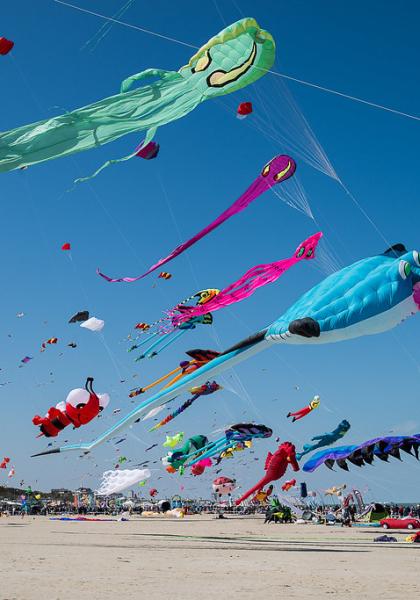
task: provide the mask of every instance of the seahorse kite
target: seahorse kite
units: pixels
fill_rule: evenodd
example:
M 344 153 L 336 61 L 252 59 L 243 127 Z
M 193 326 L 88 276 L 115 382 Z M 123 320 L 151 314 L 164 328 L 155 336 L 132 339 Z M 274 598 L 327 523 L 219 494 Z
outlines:
M 381 333 L 389 330 L 420 310 L 420 256 L 418 250 L 409 251 L 401 244 L 396 244 L 382 254 L 362 259 L 330 275 L 304 294 L 277 319 L 268 326 L 220 354 L 189 375 L 145 400 L 113 426 L 91 442 L 64 446 L 40 454 L 47 454 L 75 450 L 88 452 L 137 420 L 145 410 L 162 403 L 195 385 L 204 383 L 249 357 L 277 343 L 288 344 L 315 344 L 339 342 L 363 336 Z
M 230 93 L 245 87 L 262 77 L 273 64 L 275 56 L 275 43 L 270 33 L 261 29 L 254 18 L 244 18 L 228 26 L 197 51 L 187 64 L 177 72 L 151 68 L 129 77 L 122 82 L 120 93 L 62 115 L 13 129 L 0 134 L 0 172 L 18 169 L 53 159 L 70 155 L 104 145 L 132 132 L 147 131 L 143 145 L 144 147 L 152 140 L 158 127 L 185 116 L 199 105 L 202 101 Z M 133 84 L 152 78 L 158 79 L 148 85 L 132 90 Z M 126 160 L 136 155 L 137 151 L 120 160 Z M 108 161 L 105 166 L 117 161 Z

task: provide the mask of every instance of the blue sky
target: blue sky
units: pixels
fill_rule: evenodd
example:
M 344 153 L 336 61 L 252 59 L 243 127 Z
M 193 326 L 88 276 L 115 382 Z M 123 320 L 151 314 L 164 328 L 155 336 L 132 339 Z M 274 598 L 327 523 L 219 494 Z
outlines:
M 387 240 L 418 249 L 418 122 L 289 81 L 286 85 L 298 108 L 292 112 L 281 79 L 269 74 L 257 84 L 220 101 L 205 102 L 184 119 L 160 129 L 156 137 L 162 148 L 157 161 L 134 161 L 108 169 L 96 179 L 70 191 L 74 178 L 88 174 L 107 159 L 127 155 L 142 137 L 131 135 L 99 150 L 1 175 L 2 223 L 2 298 L 0 383 L 12 382 L 0 389 L 2 415 L 0 455 L 10 456 L 16 468 L 16 478 L 39 488 L 97 486 L 101 472 L 113 466 L 119 455 L 110 443 L 83 460 L 74 455 L 30 459 L 29 455 L 46 447 L 31 422 L 33 414 L 45 412 L 92 374 L 97 390 L 111 392 L 112 404 L 102 418 L 81 430 L 64 432 L 60 440 L 88 440 L 118 418 L 111 411 L 119 407 L 122 414 L 130 409 L 129 388 L 147 383 L 175 366 L 189 347 L 226 347 L 274 320 L 301 294 L 324 277 L 329 266 L 324 252 L 317 266 L 302 263 L 243 303 L 216 314 L 214 327 L 197 329 L 156 359 L 135 364 L 123 339 L 138 321 L 153 321 L 179 300 L 204 287 L 224 287 L 253 265 L 289 256 L 301 240 L 322 228 L 330 257 L 341 265 L 385 250 Z M 313 435 L 331 430 L 345 417 L 353 424 L 346 442 L 357 442 L 389 432 L 411 433 L 420 431 L 418 335 L 419 321 L 413 318 L 394 331 L 378 336 L 325 347 L 284 347 L 259 355 L 225 376 L 225 391 L 201 400 L 169 430 L 208 434 L 231 423 L 251 419 L 270 425 L 278 436 L 301 445 Z M 418 112 L 420 85 L 417 75 L 420 50 L 417 28 L 420 7 L 412 0 L 397 9 L 380 1 L 343 3 L 228 0 L 198 2 L 158 0 L 152 3 L 134 2 L 122 20 L 198 46 L 238 17 L 252 16 L 275 36 L 277 47 L 276 71 L 413 114 Z M 0 61 L 1 103 L 0 130 L 43 119 L 115 93 L 124 77 L 152 66 L 175 71 L 192 55 L 187 47 L 116 24 L 94 50 L 84 47 L 103 23 L 100 19 L 48 1 L 15 0 L 0 7 L 1 35 L 16 41 L 13 53 Z M 98 266 L 111 275 L 136 275 L 215 217 L 244 191 L 266 161 L 284 151 L 297 159 L 299 177 L 316 222 L 269 194 L 168 266 L 173 279 L 159 282 L 154 275 L 137 284 L 109 285 L 94 274 Z M 367 498 L 418 501 L 419 464 L 409 457 L 402 462 L 330 474 L 325 468 L 298 480 L 317 490 L 344 482 L 365 492 Z M 255 444 L 254 451 L 224 464 L 223 475 L 234 475 L 244 490 L 260 476 L 266 451 L 277 447 L 273 439 Z M 214 473 L 181 479 L 156 470 L 151 481 L 161 494 L 208 495 Z M 165 438 L 137 424 L 119 450 L 135 463 L 164 455 L 161 447 L 145 454 L 146 447 Z M 337 181 L 312 168 L 315 139 L 302 131 L 303 114 L 336 172 L 382 234 L 376 231 Z M 105 320 L 104 339 L 67 323 L 72 313 L 85 309 Z M 288 411 L 305 405 L 315 393 L 321 396 L 322 408 L 292 426 L 285 418 Z M 123 4 L 122 0 L 85 0 L 78 5 L 111 16 Z M 254 115 L 244 122 L 234 118 L 237 104 L 248 99 L 254 102 Z M 51 336 L 59 337 L 59 344 L 40 355 L 40 343 Z M 59 249 L 66 240 L 72 243 L 72 261 Z M 35 360 L 19 369 L 20 359 L 28 353 Z M 65 345 L 72 340 L 79 345 L 74 351 Z

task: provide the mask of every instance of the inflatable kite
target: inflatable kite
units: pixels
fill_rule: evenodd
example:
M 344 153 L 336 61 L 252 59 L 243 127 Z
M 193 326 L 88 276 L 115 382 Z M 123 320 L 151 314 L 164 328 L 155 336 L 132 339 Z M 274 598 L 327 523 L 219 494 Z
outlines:
M 230 496 L 236 486 L 236 480 L 225 477 L 219 477 L 214 480 L 212 484 L 213 492 L 218 495 L 219 499 L 224 495 Z
M 14 42 L 3 37 L 0 37 L 0 55 L 6 55 L 11 51 L 14 46 Z
M 252 440 L 247 440 L 243 441 L 239 441 L 235 442 L 225 450 L 221 452 L 215 459 L 218 465 L 222 460 L 227 459 L 231 459 L 235 457 L 235 453 L 243 451 L 248 448 L 252 448 Z
M 237 115 L 236 115 L 238 119 L 244 119 L 248 116 L 253 112 L 253 107 L 251 102 L 243 102 L 241 103 L 240 103 L 237 109 Z
M 301 419 L 307 415 L 315 409 L 319 407 L 320 402 L 320 398 L 317 394 L 310 403 L 309 405 L 293 413 L 289 412 L 286 418 L 293 417 L 292 422 L 294 422 Z
M 146 146 L 143 141 L 136 149 L 135 156 L 142 158 L 146 160 L 150 160 L 155 158 L 158 156 L 160 148 L 159 144 L 151 140 Z
M 335 463 L 344 470 L 349 471 L 347 461 L 356 466 L 361 467 L 367 464 L 371 464 L 375 458 L 387 462 L 389 457 L 393 457 L 401 460 L 400 450 L 412 455 L 418 460 L 419 459 L 420 437 L 420 433 L 410 436 L 381 437 L 370 440 L 358 445 L 353 445 L 338 447 L 321 451 L 315 454 L 304 464 L 303 469 L 306 472 L 312 472 L 322 464 L 332 469 Z
M 289 442 L 283 442 L 278 448 L 274 454 L 268 453 L 264 467 L 266 474 L 256 485 L 245 493 L 242 497 L 235 501 L 236 505 L 240 504 L 250 496 L 262 489 L 273 481 L 280 479 L 285 473 L 289 464 L 295 472 L 299 471 L 299 466 L 296 459 L 295 452 L 295 446 Z
M 332 486 L 331 488 L 327 488 L 324 493 L 326 494 L 324 495 L 334 495 L 338 497 L 342 495 L 342 492 L 347 488 L 346 484 L 342 484 L 338 486 Z
M 167 424 L 171 421 L 178 416 L 188 408 L 199 398 L 203 396 L 209 395 L 221 389 L 221 387 L 214 381 L 212 382 L 206 382 L 204 385 L 193 388 L 189 391 L 194 395 L 185 402 L 173 412 L 151 428 L 150 431 L 154 431 Z
M 170 399 L 191 387 L 202 384 L 253 355 L 276 344 L 317 344 L 338 342 L 388 331 L 419 311 L 420 307 L 420 260 L 418 251 L 409 251 L 401 244 L 396 244 L 382 254 L 361 260 L 330 275 L 307 292 L 270 325 L 224 351 L 191 374 L 148 398 L 96 439 L 91 442 L 57 448 L 53 452 L 76 450 L 88 451 L 115 435 L 121 430 L 133 423 L 147 410 Z
M 208 439 L 205 435 L 196 435 L 188 439 L 182 448 L 181 448 L 175 452 L 171 452 L 166 456 L 162 458 L 162 462 L 168 472 L 173 473 L 179 470 L 182 475 L 184 464 L 190 456 L 199 456 L 203 448 L 207 447 Z
M 316 443 L 310 444 L 305 444 L 303 447 L 303 451 L 299 453 L 296 453 L 297 460 L 301 460 L 303 456 L 319 448 L 326 446 L 330 446 L 336 442 L 344 436 L 348 432 L 350 428 L 350 423 L 346 420 L 342 420 L 339 424 L 333 431 L 312 437 L 312 441 Z
M 177 257 L 223 223 L 233 216 L 241 212 L 246 208 L 263 193 L 278 184 L 292 177 L 296 169 L 296 165 L 293 159 L 286 155 L 280 155 L 275 157 L 268 163 L 263 168 L 259 175 L 248 188 L 233 204 L 202 230 L 187 241 L 179 245 L 167 256 L 161 259 L 141 275 L 134 277 L 111 278 L 97 270 L 97 273 L 109 282 L 125 282 L 130 283 L 136 281 L 145 277 L 152 272 Z
M 2 462 L 0 464 L 0 469 L 6 469 L 9 462 L 10 462 L 10 458 L 8 457 L 4 457 Z
M 149 494 L 152 498 L 154 497 L 158 494 L 158 490 L 156 488 L 152 488 L 149 490 Z
M 183 440 L 184 436 L 184 432 L 180 432 L 172 436 L 166 436 L 166 440 L 163 444 L 164 447 L 168 447 L 173 448 L 180 444 Z
M 212 466 L 212 460 L 209 458 L 201 460 L 200 461 L 194 464 L 191 468 L 191 474 L 194 476 L 198 476 L 204 473 L 205 469 L 208 467 Z
M 97 394 L 92 390 L 93 378 L 88 378 L 86 382 L 85 389 L 78 388 L 73 390 L 69 393 L 65 402 L 60 402 L 56 406 L 49 409 L 44 418 L 37 415 L 32 419 L 33 424 L 40 427 L 41 435 L 48 437 L 56 437 L 67 425 L 72 425 L 77 428 L 88 423 L 98 415 L 108 404 L 110 400 L 108 394 Z
M 296 479 L 292 479 L 288 481 L 287 481 L 283 484 L 281 489 L 284 491 L 287 491 L 296 485 Z M 297 454 L 296 457 L 297 459 Z
M 144 146 L 152 140 L 158 127 L 185 116 L 199 105 L 202 101 L 234 92 L 258 80 L 272 66 L 275 56 L 275 44 L 271 35 L 260 28 L 254 18 L 245 18 L 227 27 L 196 52 L 187 65 L 176 72 L 150 68 L 129 77 L 122 82 L 120 93 L 62 115 L 11 130 L 0 135 L 0 172 L 13 170 L 98 147 L 113 141 L 132 132 L 147 131 Z M 134 83 L 158 78 L 148 85 L 132 90 Z M 137 155 L 138 149 L 132 154 L 120 160 L 126 160 Z M 105 166 L 118 161 L 108 161 Z
M 259 490 L 252 499 L 251 502 L 256 503 L 262 504 L 266 504 L 268 499 L 271 495 L 273 491 L 274 487 L 272 484 L 268 486 L 267 490 Z
M 113 494 L 121 492 L 126 489 L 131 487 L 142 481 L 144 481 L 151 477 L 151 473 L 149 469 L 134 469 L 132 470 L 110 470 L 103 473 L 101 485 L 96 492 L 99 495 L 103 495 L 107 496 Z
M 189 319 L 205 314 L 207 312 L 213 313 L 215 311 L 245 299 L 252 295 L 256 289 L 274 282 L 286 271 L 297 263 L 303 260 L 313 259 L 315 255 L 315 250 L 322 233 L 317 233 L 300 244 L 292 257 L 271 263 L 256 266 L 247 271 L 242 277 L 221 291 L 212 299 L 205 304 L 205 306 L 199 305 L 192 307 L 183 307 L 179 314 L 177 314 L 178 306 L 171 311 L 172 323 L 178 327 Z

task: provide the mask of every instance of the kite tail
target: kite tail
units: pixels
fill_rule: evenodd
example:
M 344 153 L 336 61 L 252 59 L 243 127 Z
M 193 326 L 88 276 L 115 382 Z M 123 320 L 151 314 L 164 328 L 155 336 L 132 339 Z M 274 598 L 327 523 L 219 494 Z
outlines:
M 161 346 L 158 350 L 151 352 L 155 348 L 159 346 L 162 342 L 162 338 L 161 338 L 146 349 L 142 355 L 136 359 L 137 361 L 144 358 L 151 358 L 155 356 L 162 351 L 167 347 L 173 343 L 187 331 L 187 329 L 183 329 L 173 336 L 171 336 L 169 340 Z M 166 334 L 169 335 L 171 334 Z
M 107 161 L 92 174 L 92 175 L 80 178 L 78 178 L 73 182 L 76 184 L 85 182 L 95 178 L 98 174 L 111 165 L 121 163 L 129 160 L 136 156 L 140 150 L 146 146 L 153 138 L 156 133 L 157 128 L 152 128 L 147 131 L 145 139 L 140 147 L 136 148 L 134 152 L 124 157 L 117 159 L 111 159 Z

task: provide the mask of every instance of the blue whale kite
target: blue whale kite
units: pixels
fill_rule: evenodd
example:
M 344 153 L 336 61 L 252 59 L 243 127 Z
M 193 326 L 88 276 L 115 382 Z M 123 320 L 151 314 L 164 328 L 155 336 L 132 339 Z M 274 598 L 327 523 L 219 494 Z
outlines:
M 146 408 L 164 404 L 170 399 L 194 385 L 200 385 L 247 358 L 277 343 L 294 344 L 315 344 L 336 342 L 384 332 L 391 329 L 420 310 L 420 259 L 418 251 L 409 251 L 401 244 L 396 244 L 382 254 L 363 259 L 332 274 L 308 291 L 280 317 L 266 328 L 226 350 L 189 375 L 145 400 L 113 426 L 91 442 L 62 446 L 33 456 L 75 450 L 88 452 L 140 418 Z

